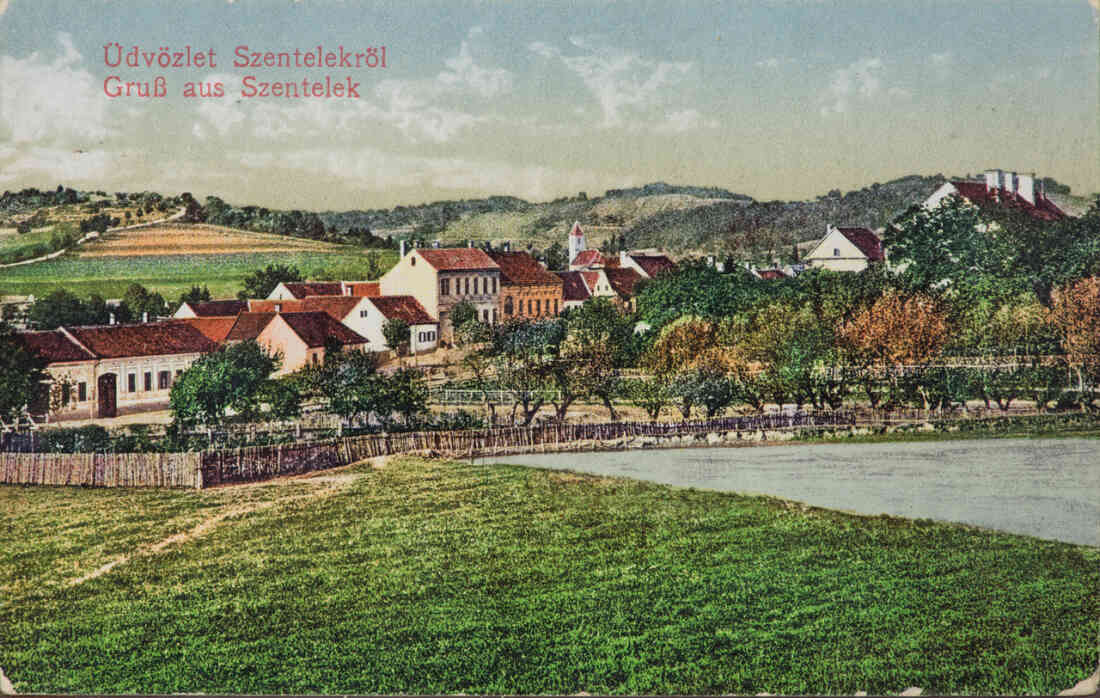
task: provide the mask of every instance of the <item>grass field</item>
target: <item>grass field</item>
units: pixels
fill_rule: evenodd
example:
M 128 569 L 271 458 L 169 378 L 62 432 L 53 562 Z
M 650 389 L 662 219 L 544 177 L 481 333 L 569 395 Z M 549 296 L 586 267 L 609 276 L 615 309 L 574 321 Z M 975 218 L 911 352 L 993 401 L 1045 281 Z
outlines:
M 22 692 L 481 693 L 891 693 L 915 684 L 928 693 L 1056 693 L 1090 674 L 1096 666 L 1097 620 L 1100 616 L 1100 550 L 950 525 L 829 513 L 774 500 L 540 470 L 403 459 L 376 470 L 359 466 L 314 477 L 197 492 L 0 487 L 0 665 Z
M 330 251 L 294 250 L 221 254 L 184 254 L 77 257 L 69 255 L 45 262 L 1 270 L 0 275 L 0 295 L 8 294 L 41 296 L 62 287 L 84 297 L 95 292 L 106 298 L 120 298 L 129 284 L 136 282 L 173 300 L 193 285 L 207 285 L 215 298 L 233 297 L 242 287 L 242 281 L 248 274 L 269 264 L 291 264 L 312 279 L 324 274 L 332 278 L 363 279 L 367 265 L 367 251 L 341 246 Z M 396 261 L 396 251 L 380 251 L 385 269 Z

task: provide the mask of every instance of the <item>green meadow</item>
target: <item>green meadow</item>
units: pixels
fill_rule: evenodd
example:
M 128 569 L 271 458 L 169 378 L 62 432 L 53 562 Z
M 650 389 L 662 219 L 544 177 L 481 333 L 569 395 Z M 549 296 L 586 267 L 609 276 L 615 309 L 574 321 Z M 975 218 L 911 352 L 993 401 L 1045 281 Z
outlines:
M 257 485 L 184 492 L 0 486 L 0 665 L 20 692 L 57 693 L 672 693 L 884 694 L 919 685 L 926 694 L 1057 693 L 1096 669 L 1100 589 L 1100 550 L 928 521 L 847 515 L 775 500 L 537 469 L 403 458 L 375 470 L 364 465 Z
M 0 295 L 34 295 L 38 298 L 62 287 L 81 296 L 98 294 L 106 298 L 120 298 L 129 285 L 136 282 L 172 301 L 195 284 L 208 286 L 213 296 L 219 298 L 234 297 L 243 286 L 243 279 L 252 272 L 271 264 L 295 265 L 307 278 L 362 279 L 369 269 L 367 251 L 349 248 L 330 252 L 291 250 L 279 252 L 258 252 L 225 254 L 124 256 L 110 257 L 80 257 L 69 255 L 45 262 L 0 270 Z M 385 269 L 396 261 L 396 251 L 379 251 Z

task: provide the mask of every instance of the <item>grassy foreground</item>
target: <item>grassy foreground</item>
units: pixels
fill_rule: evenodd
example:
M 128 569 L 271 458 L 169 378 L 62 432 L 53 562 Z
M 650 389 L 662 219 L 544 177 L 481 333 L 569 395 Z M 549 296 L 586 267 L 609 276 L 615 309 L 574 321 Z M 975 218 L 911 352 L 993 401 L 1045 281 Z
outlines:
M 896 692 L 915 684 L 929 693 L 1057 693 L 1094 671 L 1100 600 L 1100 550 L 922 521 L 856 517 L 773 500 L 543 470 L 402 459 L 374 471 L 362 465 L 309 478 L 196 492 L 2 487 L 0 497 L 0 664 L 20 692 L 467 693 L 809 693 Z M 95 578 L 77 581 L 116 559 L 123 561 Z

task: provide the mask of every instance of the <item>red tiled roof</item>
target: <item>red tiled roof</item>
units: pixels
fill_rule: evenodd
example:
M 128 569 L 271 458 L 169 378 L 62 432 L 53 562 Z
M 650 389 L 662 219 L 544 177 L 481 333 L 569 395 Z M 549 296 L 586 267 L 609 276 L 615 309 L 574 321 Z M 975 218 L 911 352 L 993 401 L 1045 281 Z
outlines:
M 334 340 L 342 345 L 357 344 L 364 344 L 369 341 L 326 313 L 319 311 L 293 312 L 278 314 L 302 340 L 311 348 L 323 347 L 327 341 Z
M 571 266 L 607 266 L 607 259 L 599 251 L 590 249 L 579 252 L 570 263 Z
M 247 302 L 233 299 L 217 300 L 201 302 L 189 302 L 188 305 L 197 317 L 230 317 L 235 316 L 239 313 L 247 310 Z
M 132 325 L 116 325 L 64 328 L 73 338 L 100 358 L 114 358 L 168 355 L 211 352 L 217 349 L 217 345 L 196 328 L 184 321 L 163 322 Z
M 654 277 L 664 272 L 676 269 L 676 265 L 671 259 L 664 255 L 636 255 L 629 255 L 633 261 L 640 266 L 649 277 Z
M 340 282 L 285 282 L 284 285 L 291 294 L 297 299 L 301 299 L 310 296 L 319 296 L 342 295 L 342 288 Z
M 582 229 L 578 221 L 573 224 L 570 231 L 570 235 L 576 237 L 582 237 L 584 234 Z
M 765 280 L 774 280 L 787 278 L 787 275 L 782 270 L 776 269 L 757 270 L 757 272 L 760 277 Z
M 382 296 L 369 299 L 372 304 L 388 319 L 401 318 L 410 325 L 437 324 L 437 321 L 430 316 L 423 307 L 413 296 L 403 295 L 396 296 Z
M 345 290 L 350 296 L 361 297 L 377 297 L 381 295 L 380 287 L 380 283 L 376 281 L 372 282 L 358 282 L 344 281 Z
M 237 317 L 233 326 L 227 335 L 225 341 L 242 341 L 255 339 L 275 316 L 275 312 L 242 312 Z
M 593 272 L 569 271 L 559 271 L 554 273 L 563 281 L 563 297 L 565 301 L 584 301 L 591 297 L 591 293 L 582 276 L 585 273 L 595 273 Z
M 1056 221 L 1069 217 L 1059 207 L 1045 197 L 1037 198 L 1037 203 L 1033 204 L 1003 188 L 996 189 L 997 194 L 995 199 L 993 192 L 988 189 L 985 182 L 963 181 L 952 180 L 951 183 L 958 192 L 960 196 L 977 205 L 998 205 L 1019 210 L 1037 219 L 1048 221 Z
M 61 332 L 56 330 L 49 331 L 23 332 L 16 333 L 15 337 L 29 352 L 38 356 L 50 363 L 95 360 L 95 356 L 75 343 Z
M 501 270 L 501 286 L 525 285 L 560 285 L 563 281 L 552 273 L 543 268 L 531 254 L 521 251 L 514 252 L 493 252 L 488 255 L 497 263 Z
M 219 343 L 224 342 L 237 320 L 236 316 L 231 317 L 207 317 L 185 318 L 178 320 L 192 326 L 199 330 L 202 334 L 212 341 Z
M 884 256 L 882 242 L 874 232 L 867 228 L 855 227 L 839 227 L 835 229 L 860 250 L 869 261 L 884 261 Z
M 581 271 L 580 273 L 591 294 L 594 293 L 600 278 L 600 271 Z
M 607 268 L 604 271 L 613 290 L 619 295 L 624 298 L 629 298 L 634 295 L 637 282 L 645 278 L 633 268 Z
M 278 307 L 283 312 L 307 312 L 316 311 L 325 312 L 337 320 L 342 320 L 362 301 L 362 297 L 335 295 L 331 296 L 311 296 L 298 300 L 249 300 L 249 312 L 276 312 Z
M 478 248 L 446 248 L 436 249 L 418 249 L 413 252 L 418 254 L 437 270 L 442 271 L 465 270 L 488 270 L 495 269 L 499 267 L 486 252 Z

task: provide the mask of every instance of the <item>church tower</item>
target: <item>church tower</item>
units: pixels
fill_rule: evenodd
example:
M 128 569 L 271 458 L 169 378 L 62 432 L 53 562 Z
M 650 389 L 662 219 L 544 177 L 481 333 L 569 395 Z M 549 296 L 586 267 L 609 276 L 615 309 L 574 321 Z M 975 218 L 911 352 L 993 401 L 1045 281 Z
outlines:
M 570 231 L 568 240 L 569 258 L 569 262 L 572 263 L 574 259 L 580 252 L 585 250 L 586 246 L 584 234 L 578 222 L 575 221 Z

